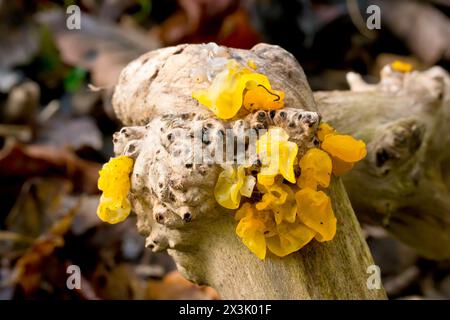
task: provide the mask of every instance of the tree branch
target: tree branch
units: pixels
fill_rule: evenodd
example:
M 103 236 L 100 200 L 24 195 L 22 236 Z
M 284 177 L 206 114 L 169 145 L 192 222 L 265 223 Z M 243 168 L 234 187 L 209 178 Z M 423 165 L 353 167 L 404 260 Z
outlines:
M 318 92 L 314 94 L 319 110 L 323 117 L 341 132 L 350 134 L 366 141 L 368 152 L 366 159 L 355 167 L 353 171 L 343 178 L 352 203 L 360 219 L 382 225 L 401 240 L 413 247 L 423 256 L 435 259 L 443 259 L 450 258 L 450 174 L 450 138 L 449 131 L 450 109 L 450 79 L 448 73 L 439 67 L 434 67 L 426 71 L 403 74 L 393 72 L 389 65 L 382 70 L 381 83 L 374 85 L 366 84 L 359 75 L 351 73 L 347 76 L 352 90 L 348 91 Z

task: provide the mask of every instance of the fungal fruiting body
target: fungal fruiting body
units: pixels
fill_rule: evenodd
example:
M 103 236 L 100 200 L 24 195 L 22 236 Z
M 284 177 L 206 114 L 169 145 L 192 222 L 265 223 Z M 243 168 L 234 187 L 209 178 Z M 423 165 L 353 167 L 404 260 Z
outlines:
M 244 165 L 234 166 L 229 165 L 220 174 L 214 190 L 215 198 L 220 205 L 228 209 L 237 209 L 241 200 L 241 196 L 250 197 L 256 180 L 253 176 L 245 174 L 245 169 Z
M 274 127 L 269 129 L 266 133 L 261 136 L 256 145 L 256 151 L 262 164 L 260 171 L 258 174 L 258 183 L 265 185 L 273 185 L 275 176 L 280 174 L 287 180 L 292 183 L 295 183 L 295 178 L 293 165 L 297 155 L 298 147 L 295 143 L 288 141 L 289 137 L 287 133 L 283 129 Z
M 333 128 L 327 124 L 322 124 L 319 128 L 321 148 L 310 148 L 298 160 L 297 153 L 297 145 L 293 146 L 285 131 L 279 128 L 271 128 L 258 140 L 256 149 L 260 159 L 264 159 L 256 176 L 257 180 L 255 197 L 245 198 L 237 211 L 236 216 L 238 223 L 236 232 L 246 246 L 260 259 L 265 259 L 267 249 L 275 255 L 282 257 L 299 250 L 313 239 L 322 242 L 332 240 L 335 235 L 337 221 L 334 215 L 330 198 L 324 191 L 329 186 L 332 174 L 336 171 L 334 166 L 340 167 L 342 162 L 349 166 L 365 157 L 365 146 L 363 142 L 356 140 L 349 136 L 337 134 Z M 234 189 L 222 189 L 225 195 Z M 223 193 L 219 197 L 226 197 Z
M 363 159 L 367 155 L 365 143 L 360 140 L 355 140 L 352 136 L 338 134 L 333 130 L 328 129 L 329 125 L 323 125 L 322 133 L 319 139 L 321 142 L 321 148 L 327 152 L 331 156 L 333 164 L 333 173 L 337 176 L 343 175 L 352 169 L 355 163 Z
M 332 240 L 336 232 L 336 223 L 331 200 L 326 192 L 333 175 L 343 174 L 366 155 L 364 142 L 336 132 L 330 125 L 320 122 L 320 117 L 316 112 L 285 106 L 285 93 L 277 86 L 273 89 L 269 79 L 252 59 L 243 65 L 224 53 L 217 46 L 210 49 L 220 56 L 203 75 L 192 75 L 193 83 L 199 84 L 199 90 L 193 90 L 192 96 L 197 102 L 196 109 L 177 114 L 164 114 L 155 117 L 144 126 L 126 127 L 114 135 L 116 158 L 112 158 L 100 171 L 99 189 L 103 191 L 97 213 L 101 220 L 111 223 L 123 221 L 130 213 L 131 207 L 141 218 L 139 227 L 148 231 L 147 246 L 157 250 L 177 247 L 180 230 L 185 230 L 186 224 L 202 216 L 210 219 L 220 206 L 235 213 L 236 233 L 246 247 L 260 259 L 264 259 L 269 251 L 280 258 L 299 250 L 314 239 L 320 242 Z M 232 162 L 196 162 L 194 145 L 211 155 L 225 148 L 227 142 L 222 139 L 226 130 L 232 131 L 232 140 L 241 138 L 245 141 L 243 150 L 231 148 L 234 152 Z M 243 132 L 255 132 L 255 139 L 243 139 Z
M 323 191 L 329 186 L 332 173 L 338 176 L 349 171 L 355 163 L 366 156 L 365 144 L 347 135 L 339 135 L 329 124 L 322 124 L 312 137 L 321 147 L 312 147 L 299 153 L 299 145 L 292 141 L 303 141 L 294 135 L 292 136 L 280 126 L 284 121 L 274 122 L 275 112 L 268 115 L 258 110 L 280 110 L 279 115 L 286 120 L 288 113 L 283 111 L 284 92 L 271 89 L 268 78 L 238 65 L 236 61 L 230 59 L 226 68 L 213 79 L 209 87 L 200 92 L 194 92 L 193 97 L 212 111 L 218 118 L 226 120 L 236 116 L 242 106 L 249 112 L 256 112 L 256 123 L 255 128 L 266 129 L 259 137 L 255 146 L 257 162 L 250 166 L 237 165 L 224 168 L 217 181 L 214 193 L 216 201 L 225 208 L 237 210 L 235 216 L 237 222 L 236 233 L 251 252 L 261 259 L 265 259 L 267 250 L 278 256 L 282 257 L 300 249 L 314 239 L 320 242 L 332 240 L 336 232 L 336 221 L 329 196 Z M 256 66 L 253 62 L 248 64 L 255 70 Z M 311 119 L 311 128 L 315 122 Z
M 391 68 L 395 71 L 403 73 L 408 73 L 412 71 L 413 70 L 413 66 L 410 64 L 399 60 L 395 60 L 391 65 Z
M 229 119 L 234 117 L 239 111 L 243 105 L 249 110 L 260 109 L 268 110 L 282 108 L 284 103 L 284 93 L 276 90 L 272 90 L 270 83 L 267 76 L 252 71 L 251 69 L 240 66 L 235 60 L 230 59 L 227 64 L 225 69 L 216 75 L 208 88 L 204 90 L 194 92 L 193 97 L 212 111 L 219 119 Z
M 126 156 L 118 156 L 120 157 L 111 158 L 109 162 L 105 164 L 99 173 L 98 188 L 103 191 L 97 211 L 97 214 L 101 220 L 113 224 L 120 222 L 126 219 L 130 213 L 131 209 L 131 205 L 128 196 L 130 189 L 130 174 L 133 168 L 133 160 Z

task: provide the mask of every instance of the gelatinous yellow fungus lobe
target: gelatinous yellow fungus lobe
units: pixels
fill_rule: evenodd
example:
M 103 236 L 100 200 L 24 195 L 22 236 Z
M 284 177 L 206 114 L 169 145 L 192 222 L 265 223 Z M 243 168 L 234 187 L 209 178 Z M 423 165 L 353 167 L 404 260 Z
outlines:
M 266 240 L 268 249 L 277 256 L 282 257 L 299 250 L 307 244 L 313 239 L 316 234 L 316 232 L 309 228 L 305 225 L 301 223 L 288 223 L 284 222 L 277 226 L 277 233 L 275 236 L 269 237 Z
M 323 141 L 321 145 L 321 148 L 330 154 L 344 161 L 349 162 L 356 162 L 362 160 L 366 155 L 366 147 L 365 143 L 361 140 L 357 140 L 349 135 L 333 134 L 329 134 L 325 136 Z
M 365 143 L 361 140 L 357 140 L 352 137 L 348 135 L 343 135 L 335 134 L 333 135 L 327 135 L 321 145 L 322 149 L 330 154 L 332 158 L 333 162 L 333 173 L 336 175 L 341 175 L 349 171 L 353 167 L 354 163 L 359 161 L 363 159 L 367 154 L 366 147 Z
M 351 171 L 354 166 L 355 163 L 347 162 L 343 161 L 338 158 L 332 156 L 333 169 L 332 170 L 334 175 L 339 177 Z
M 113 224 L 123 221 L 130 213 L 131 209 L 131 205 L 128 199 L 128 195 L 131 185 L 130 180 L 130 176 L 133 166 L 133 159 L 125 156 L 118 156 L 120 157 L 111 158 L 109 162 L 105 164 L 99 173 L 98 187 L 103 193 L 100 199 L 99 205 L 97 210 L 97 214 L 101 220 Z
M 391 64 L 392 69 L 395 71 L 403 73 L 408 73 L 412 71 L 413 67 L 411 64 L 398 60 L 397 60 L 392 63 Z
M 296 143 L 288 141 L 289 137 L 287 133 L 282 128 L 270 128 L 267 132 L 258 139 L 256 149 L 258 155 L 261 161 L 262 165 L 260 172 L 258 174 L 258 183 L 267 186 L 273 184 L 276 175 L 280 174 L 287 180 L 292 183 L 296 182 L 294 171 L 294 165 L 298 151 L 298 147 Z
M 294 193 L 289 185 L 283 184 L 281 180 L 277 180 L 274 184 L 270 186 L 258 185 L 258 189 L 263 193 L 262 200 L 255 205 L 256 209 L 261 211 L 264 210 L 270 210 L 272 211 L 277 225 L 285 221 L 290 223 L 294 223 L 296 218 L 297 206 Z
M 336 133 L 335 129 L 333 127 L 326 123 L 321 123 L 318 129 L 317 133 L 317 137 L 321 143 L 324 140 L 327 135 L 334 134 Z
M 100 198 L 100 202 L 97 210 L 97 214 L 99 218 L 103 221 L 111 224 L 115 224 L 123 221 L 127 218 L 131 211 L 131 206 L 130 202 L 127 198 L 123 198 L 120 202 L 117 199 L 105 197 L 103 194 Z
M 222 206 L 229 209 L 238 209 L 241 200 L 241 196 L 251 197 L 256 180 L 253 176 L 246 176 L 245 172 L 245 168 L 242 164 L 241 166 L 227 166 L 219 175 L 214 191 L 216 201 Z
M 284 91 L 272 90 L 267 88 L 262 85 L 259 85 L 254 88 L 247 90 L 244 96 L 244 101 L 243 103 L 245 108 L 250 111 L 259 110 L 275 110 L 283 108 L 284 104 Z
M 317 232 L 316 239 L 321 242 L 332 240 L 336 232 L 336 219 L 333 212 L 330 198 L 323 192 L 314 190 L 309 188 L 305 188 L 295 193 L 298 211 L 297 209 L 298 216 L 301 222 L 314 231 Z
M 251 252 L 255 254 L 260 259 L 265 259 L 266 253 L 266 237 L 275 235 L 275 223 L 270 212 L 264 211 L 258 211 L 249 203 L 244 203 L 240 209 L 236 213 L 236 218 L 239 222 L 236 228 L 236 233 Z
M 331 176 L 332 168 L 332 162 L 330 156 L 325 152 L 317 148 L 313 148 L 308 150 L 304 156 L 300 160 L 299 165 L 301 170 L 301 174 L 297 181 L 297 183 L 300 188 L 304 188 L 308 187 L 312 189 L 316 190 L 318 186 L 326 189 L 329 185 Z
M 255 88 L 259 85 L 261 85 L 271 91 L 272 91 L 268 78 L 262 74 L 254 72 L 250 69 L 242 67 L 234 60 L 230 60 L 226 69 L 216 75 L 210 86 L 205 90 L 194 92 L 192 96 L 202 104 L 209 108 L 219 119 L 229 119 L 235 116 L 243 105 L 243 100 L 244 90 L 250 90 Z

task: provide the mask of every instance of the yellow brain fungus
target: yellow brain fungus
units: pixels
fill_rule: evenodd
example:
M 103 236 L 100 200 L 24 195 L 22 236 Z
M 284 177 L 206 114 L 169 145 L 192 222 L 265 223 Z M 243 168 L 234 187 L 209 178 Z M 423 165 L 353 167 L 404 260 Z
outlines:
M 244 99 L 245 92 L 252 92 L 250 96 L 245 100 L 248 106 L 253 105 L 252 109 L 257 109 L 259 105 L 263 108 L 281 108 L 283 105 L 284 94 L 280 91 L 272 90 L 269 80 L 265 75 L 253 72 L 251 69 L 240 66 L 236 61 L 231 59 L 228 63 L 226 69 L 217 74 L 210 85 L 207 89 L 194 92 L 192 96 L 202 104 L 209 108 L 219 119 L 229 119 L 234 117 L 242 107 Z
M 337 160 L 352 164 L 365 156 L 365 144 L 349 136 L 339 135 L 330 125 L 322 124 L 317 134 L 322 148 L 310 148 L 297 162 L 298 146 L 289 140 L 289 136 L 282 128 L 272 127 L 256 141 L 256 150 L 261 166 L 257 175 L 257 186 L 259 193 L 256 199 L 251 198 L 255 180 L 252 175 L 246 176 L 244 166 L 229 166 L 219 176 L 215 190 L 215 197 L 219 204 L 230 209 L 237 209 L 241 203 L 241 195 L 250 197 L 237 211 L 235 218 L 238 222 L 236 232 L 246 246 L 260 259 L 265 259 L 268 250 L 277 256 L 282 257 L 299 250 L 313 239 L 322 242 L 331 240 L 335 237 L 337 221 L 333 211 L 330 197 L 317 188 L 328 188 Z M 294 168 L 297 164 L 300 168 L 300 176 L 296 178 Z
M 298 212 L 298 216 L 301 222 L 317 233 L 315 239 L 322 242 L 332 240 L 336 232 L 336 223 L 337 221 L 332 210 L 330 198 L 322 191 L 316 191 L 308 187 L 297 192 L 295 196 L 297 202 Z
M 334 134 L 336 133 L 335 129 L 333 127 L 326 123 L 322 123 L 319 127 L 316 135 L 320 142 L 324 142 L 323 141 L 327 135 Z
M 239 222 L 236 228 L 236 233 L 251 252 L 255 254 L 261 260 L 265 259 L 268 248 L 271 252 L 280 257 L 283 257 L 300 249 L 314 238 L 316 232 L 300 222 L 297 217 L 296 223 L 281 222 L 277 225 L 270 211 L 265 210 L 261 211 L 256 209 L 256 207 L 249 203 L 244 203 L 240 209 L 236 213 L 235 217 Z
M 308 187 L 316 190 L 318 186 L 323 188 L 327 188 L 330 182 L 332 169 L 332 163 L 331 159 L 327 153 L 321 150 L 316 148 L 312 148 L 307 151 L 305 155 L 301 159 L 299 165 L 301 170 L 301 174 L 297 181 L 297 183 L 300 188 L 304 188 Z
M 408 73 L 412 71 L 413 67 L 411 64 L 398 60 L 397 60 L 392 63 L 391 64 L 391 68 L 395 71 L 402 73 Z
M 361 140 L 357 140 L 348 135 L 342 135 L 334 132 L 324 135 L 321 145 L 321 149 L 325 151 L 332 157 L 333 167 L 333 173 L 338 176 L 342 175 L 350 171 L 355 163 L 363 159 L 367 153 L 365 143 Z M 328 129 L 322 129 L 324 132 Z
M 111 158 L 109 162 L 105 164 L 99 173 L 98 188 L 103 191 L 97 211 L 98 217 L 103 221 L 113 224 L 118 223 L 126 219 L 131 210 L 131 205 L 128 199 L 128 195 L 131 185 L 129 177 L 133 167 L 133 161 L 131 158 L 124 156 L 118 156 L 120 157 Z
M 325 138 L 322 144 L 322 149 L 326 151 L 335 157 L 347 162 L 355 162 L 359 161 L 365 157 L 366 153 L 365 143 L 363 141 L 354 139 L 354 138 L 348 135 L 332 135 Z
M 282 257 L 299 250 L 313 239 L 323 242 L 332 240 L 336 234 L 337 220 L 334 214 L 330 197 L 324 192 L 317 189 L 330 187 L 331 173 L 338 175 L 347 172 L 355 162 L 359 161 L 366 156 L 366 147 L 363 141 L 357 140 L 350 136 L 338 134 L 335 129 L 328 124 L 324 123 L 320 125 L 316 136 L 321 143 L 319 148 L 311 148 L 299 159 L 300 175 L 297 179 L 294 173 L 294 167 L 297 163 L 297 158 L 298 149 L 296 144 L 289 141 L 289 136 L 283 129 L 272 127 L 257 141 L 256 150 L 261 162 L 261 167 L 257 176 L 257 188 L 261 195 L 255 203 L 244 203 L 236 216 L 239 221 L 237 233 L 247 247 L 261 259 L 265 258 L 267 249 L 277 256 Z M 298 182 L 295 186 L 290 184 L 285 181 L 292 183 Z
M 258 183 L 268 186 L 273 184 L 276 176 L 280 174 L 287 180 L 292 183 L 296 182 L 294 171 L 294 165 L 298 151 L 298 147 L 296 143 L 288 141 L 289 137 L 287 133 L 281 128 L 271 128 L 257 140 L 256 151 L 262 164 L 261 170 L 258 174 Z
M 283 108 L 284 104 L 284 92 L 276 90 L 271 90 L 260 84 L 255 87 L 251 89 L 247 90 L 244 96 L 243 104 L 246 109 L 250 111 L 259 110 L 275 110 Z
M 219 175 L 218 180 L 215 186 L 214 193 L 216 201 L 222 206 L 229 209 L 238 209 L 241 200 L 241 196 L 251 197 L 256 180 L 253 176 L 245 174 L 245 168 L 242 164 L 241 166 L 227 166 Z
M 315 237 L 316 233 L 305 225 L 299 222 L 295 223 L 284 223 L 277 225 L 277 234 L 271 237 L 266 240 L 268 249 L 273 253 L 279 257 L 283 257 L 294 252 L 299 250 L 311 241 Z
M 255 205 L 257 210 L 270 210 L 273 212 L 276 224 L 278 225 L 284 221 L 291 223 L 295 222 L 296 217 L 297 207 L 295 199 L 294 194 L 290 186 L 282 183 L 279 179 L 277 182 L 270 186 L 259 185 L 258 188 L 263 193 L 262 200 Z
M 280 127 L 270 127 L 256 142 L 255 148 L 260 164 L 254 166 L 258 172 L 250 171 L 250 165 L 225 165 L 218 177 L 214 190 L 214 196 L 218 204 L 228 209 L 236 210 L 235 218 L 238 222 L 236 229 L 236 233 L 248 249 L 260 259 L 265 259 L 268 250 L 279 257 L 283 257 L 300 249 L 313 239 L 322 242 L 332 240 L 336 233 L 337 221 L 333 211 L 330 197 L 321 190 L 330 186 L 331 174 L 340 175 L 350 170 L 354 164 L 367 156 L 365 143 L 350 136 L 337 133 L 335 129 L 328 124 L 322 123 L 317 131 L 316 136 L 320 143 L 320 148 L 311 148 L 297 160 L 299 146 L 290 140 L 287 132 Z M 191 96 L 209 108 L 219 119 L 230 119 L 236 116 L 243 105 L 247 111 L 281 109 L 284 105 L 284 92 L 272 89 L 267 76 L 254 72 L 257 68 L 252 59 L 247 62 L 248 68 L 239 65 L 235 60 L 231 59 L 224 70 L 217 74 L 207 89 L 195 92 Z M 111 223 L 121 222 L 130 214 L 131 206 L 128 196 L 131 187 L 130 176 L 133 166 L 133 159 L 126 156 L 117 156 L 106 163 L 99 173 L 98 188 L 103 191 L 97 212 L 101 220 Z M 399 72 L 410 72 L 413 66 L 400 62 L 393 62 L 392 69 Z M 300 171 L 299 176 L 294 169 L 298 164 Z M 256 184 L 258 190 L 253 192 Z
M 266 237 L 274 235 L 275 224 L 269 212 L 261 211 L 256 210 L 250 203 L 244 203 L 240 209 L 236 213 L 236 218 L 239 222 L 236 228 L 236 234 L 240 237 L 243 242 L 249 249 L 253 253 L 260 259 L 264 259 L 266 255 Z
M 311 148 L 298 159 L 299 146 L 290 140 L 287 132 L 280 127 L 271 127 L 259 137 L 254 146 L 260 163 L 256 166 L 257 172 L 250 170 L 250 165 L 225 165 L 217 180 L 214 190 L 214 197 L 221 206 L 236 211 L 235 219 L 237 220 L 236 233 L 248 249 L 260 259 L 265 259 L 268 250 L 277 256 L 282 257 L 299 250 L 315 238 L 318 242 L 331 241 L 336 233 L 337 220 L 334 214 L 330 197 L 321 190 L 329 187 L 332 173 L 338 176 L 350 170 L 354 164 L 367 156 L 365 143 L 350 136 L 339 134 L 330 124 L 322 123 L 317 131 L 316 136 L 320 143 L 320 148 Z M 193 97 L 206 106 L 220 119 L 231 119 L 237 115 L 243 105 L 247 111 L 281 109 L 284 105 L 284 92 L 272 89 L 269 80 L 265 75 L 253 71 L 257 69 L 252 59 L 247 62 L 248 68 L 240 66 L 236 61 L 231 59 L 224 70 L 218 73 L 207 89 L 192 93 Z M 111 223 L 117 223 L 124 220 L 132 210 L 128 195 L 131 187 L 130 176 L 134 160 L 125 156 L 117 156 L 105 164 L 100 172 L 98 187 L 103 191 L 97 213 L 101 220 Z M 396 61 L 391 67 L 399 72 L 411 72 L 412 66 Z M 298 164 L 300 176 L 294 169 Z M 258 190 L 253 192 L 256 184 Z

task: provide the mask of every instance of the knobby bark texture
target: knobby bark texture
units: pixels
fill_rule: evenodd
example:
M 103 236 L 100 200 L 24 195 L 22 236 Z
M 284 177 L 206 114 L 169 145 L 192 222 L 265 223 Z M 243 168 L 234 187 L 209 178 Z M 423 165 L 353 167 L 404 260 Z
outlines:
M 168 250 L 185 276 L 198 283 L 210 285 L 218 290 L 222 298 L 231 299 L 384 299 L 384 289 L 369 289 L 367 269 L 373 262 L 341 180 L 334 178 L 328 190 L 338 222 L 336 236 L 332 241 L 324 243 L 312 242 L 300 251 L 280 259 L 271 254 L 262 262 L 245 247 L 235 233 L 236 224 L 232 211 L 220 207 L 214 200 L 213 189 L 221 168 L 218 164 L 183 165 L 192 161 L 193 154 L 186 135 L 190 136 L 198 129 L 209 128 L 206 147 L 211 148 L 223 142 L 217 141 L 217 132 L 228 128 L 255 127 L 268 124 L 254 114 L 228 121 L 218 119 L 205 107 L 192 98 L 192 91 L 206 88 L 227 59 L 234 59 L 243 66 L 251 59 L 256 65 L 258 72 L 267 74 L 274 88 L 285 90 L 285 118 L 275 114 L 271 119 L 272 123 L 285 129 L 304 152 L 320 120 L 312 94 L 301 67 L 292 55 L 279 47 L 261 44 L 247 51 L 208 45 L 182 45 L 149 52 L 131 63 L 123 70 L 114 94 L 113 105 L 118 116 L 126 126 L 114 135 L 115 153 L 133 157 L 135 161 L 132 177 L 131 201 L 138 218 L 138 228 L 145 237 L 147 246 L 155 250 Z
M 398 238 L 413 247 L 423 256 L 434 259 L 450 259 L 450 78 L 448 73 L 440 67 L 434 67 L 425 71 L 415 71 L 408 73 L 395 72 L 389 65 L 381 71 L 381 81 L 377 84 L 366 84 L 359 74 L 349 73 L 347 77 L 351 90 L 347 91 L 318 92 L 314 94 L 318 109 L 326 121 L 330 123 L 340 131 L 364 140 L 367 144 L 368 154 L 364 161 L 360 163 L 343 179 L 353 206 L 361 219 L 383 226 Z

